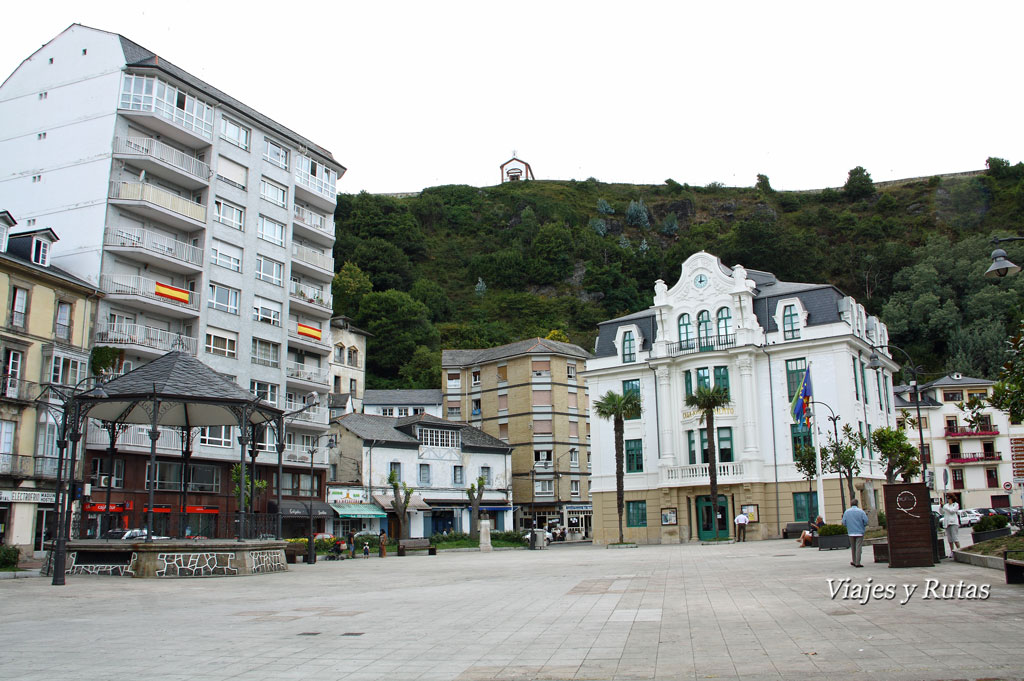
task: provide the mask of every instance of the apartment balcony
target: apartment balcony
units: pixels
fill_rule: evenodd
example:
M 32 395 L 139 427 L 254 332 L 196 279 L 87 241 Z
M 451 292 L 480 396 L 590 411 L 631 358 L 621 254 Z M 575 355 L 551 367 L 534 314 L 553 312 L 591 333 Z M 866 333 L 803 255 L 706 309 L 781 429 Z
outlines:
M 137 324 L 110 323 L 100 326 L 94 339 L 97 344 L 118 347 L 145 356 L 156 357 L 172 350 L 179 350 L 195 356 L 198 349 L 198 339 L 196 338 L 156 328 Z
M 323 331 L 320 339 L 313 336 L 318 329 L 292 321 L 288 325 L 288 342 L 290 346 L 325 355 L 331 353 L 331 346 L 328 340 L 324 338 Z
M 124 182 L 112 181 L 110 187 L 108 197 L 113 204 L 126 207 L 155 221 L 173 226 L 184 231 L 190 232 L 206 227 L 206 207 L 154 185 L 142 182 Z
M 736 334 L 730 334 L 728 335 L 719 335 L 685 341 L 669 342 L 666 347 L 666 356 L 672 357 L 707 352 L 711 352 L 725 350 L 736 346 Z
M 33 457 L 14 454 L 0 454 L 0 475 L 3 475 L 22 478 L 32 476 L 34 472 Z
M 304 238 L 326 247 L 332 246 L 335 240 L 333 216 L 329 217 L 306 208 L 296 203 L 293 207 L 293 217 L 294 233 Z
M 116 446 L 119 452 L 127 452 L 148 453 L 150 449 L 149 426 L 137 425 L 129 425 L 117 437 Z M 157 451 L 166 454 L 174 454 L 181 455 L 181 437 L 179 432 L 171 429 L 160 429 L 160 436 L 157 441 Z M 91 421 L 86 437 L 87 444 L 90 448 L 106 450 L 109 446 L 109 436 L 108 431 L 96 422 Z M 237 459 L 237 449 L 235 455 Z
M 37 456 L 34 459 L 33 476 L 37 478 L 48 479 L 56 479 L 59 459 L 56 457 L 45 457 Z M 64 472 L 66 477 L 67 471 Z
M 209 165 L 197 158 L 154 139 L 145 137 L 116 137 L 114 144 L 114 158 L 129 160 L 132 164 L 145 170 L 148 174 L 169 179 L 175 183 L 190 189 L 197 189 L 208 186 L 212 172 Z
M 317 405 L 288 418 L 294 419 L 294 423 L 303 425 L 328 426 L 328 411 L 323 405 Z M 302 402 L 290 402 L 286 401 L 285 408 L 286 412 L 297 410 L 305 406 Z M 308 461 L 308 455 L 305 460 Z
M 292 281 L 289 290 L 291 308 L 300 309 L 311 314 L 317 318 L 329 318 L 333 311 L 331 294 L 323 289 Z
M 28 381 L 9 375 L 2 375 L 0 378 L 0 401 L 11 401 L 16 402 L 29 403 L 36 399 L 40 392 L 40 384 Z
M 986 425 L 979 428 L 973 428 L 969 426 L 946 427 L 945 432 L 945 437 L 955 438 L 976 437 L 994 437 L 999 435 L 999 431 L 996 426 Z
M 321 252 L 298 243 L 292 242 L 292 273 L 298 272 L 309 275 L 319 280 L 330 281 L 334 274 L 334 260 L 331 254 Z
M 301 168 L 297 162 L 295 172 L 295 192 L 297 197 L 307 201 L 324 210 L 329 210 L 332 214 L 337 204 L 337 197 L 336 176 L 333 182 L 313 175 Z
M 150 310 L 155 304 L 163 313 L 176 318 L 193 318 L 199 315 L 199 295 L 172 285 L 134 275 L 106 274 L 100 276 L 100 288 L 107 294 L 108 300 L 116 300 L 134 304 L 139 308 Z
M 961 465 L 984 464 L 999 464 L 1002 460 L 1001 452 L 990 452 L 992 453 L 962 454 L 958 456 L 949 456 L 946 461 L 947 465 Z
M 104 236 L 104 244 L 107 252 L 114 252 L 133 260 L 144 263 L 159 262 L 163 269 L 187 274 L 203 272 L 204 250 L 189 244 L 146 229 L 112 227 L 107 229 Z
M 161 78 L 147 77 L 145 86 L 141 88 L 143 78 L 139 75 L 134 75 L 136 88 L 132 89 L 123 81 L 118 108 L 119 115 L 143 125 L 158 134 L 190 147 L 210 147 L 214 131 L 214 110 L 211 105 L 178 88 Z
M 326 368 L 317 367 L 289 361 L 285 363 L 285 369 L 286 377 L 289 383 L 295 383 L 317 387 L 321 387 L 329 385 L 330 379 L 329 372 Z
M 667 467 L 659 468 L 659 485 L 663 487 L 674 487 L 701 486 L 709 484 L 709 463 Z M 717 463 L 718 484 L 734 484 L 746 482 L 751 482 L 745 478 L 744 466 L 742 462 Z

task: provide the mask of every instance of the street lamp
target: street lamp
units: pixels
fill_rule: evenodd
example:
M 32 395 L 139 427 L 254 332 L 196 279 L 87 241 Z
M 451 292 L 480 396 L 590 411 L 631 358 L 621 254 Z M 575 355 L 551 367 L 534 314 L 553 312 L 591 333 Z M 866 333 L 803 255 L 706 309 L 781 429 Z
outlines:
M 832 422 L 834 433 L 834 439 L 837 450 L 839 445 L 838 430 L 837 424 L 840 418 L 828 404 L 813 399 L 810 404 L 823 406 L 829 410 L 831 416 L 825 417 Z M 842 470 L 840 467 L 839 472 L 839 484 L 842 504 L 844 513 L 846 509 L 845 494 L 843 488 L 843 477 Z
M 991 278 L 1002 278 L 1010 274 L 1014 274 L 1020 271 L 1021 267 L 1016 265 L 1007 259 L 1006 251 L 1000 248 L 996 248 L 991 254 L 992 264 L 985 273 L 985 276 Z M 993 237 L 991 244 L 996 245 L 1002 242 L 1024 240 L 1024 237 Z
M 313 504 L 315 492 L 315 483 L 314 458 L 319 445 L 320 440 L 325 437 L 329 437 L 327 444 L 327 449 L 329 450 L 334 448 L 336 444 L 334 437 L 328 434 L 322 434 L 315 437 L 314 444 L 307 449 L 310 459 L 310 486 L 308 547 L 307 564 L 314 564 L 316 560 L 314 529 Z
M 872 353 L 866 368 L 874 370 L 881 369 L 883 365 L 876 351 L 879 348 L 886 348 L 898 350 L 905 356 L 909 364 L 901 368 L 907 370 L 911 374 L 917 418 L 917 424 L 919 435 L 919 450 L 923 458 L 924 448 L 923 426 L 920 408 L 919 375 L 923 368 L 915 365 L 909 354 L 900 347 L 889 344 L 889 345 L 872 346 Z M 934 457 L 929 457 L 932 459 L 933 489 L 937 479 Z

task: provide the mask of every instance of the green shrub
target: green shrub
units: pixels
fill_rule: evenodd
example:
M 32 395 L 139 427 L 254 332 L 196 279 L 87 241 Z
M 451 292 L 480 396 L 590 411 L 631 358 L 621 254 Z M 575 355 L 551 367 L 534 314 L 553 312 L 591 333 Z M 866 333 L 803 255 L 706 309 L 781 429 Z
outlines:
M 439 533 L 434 533 L 430 538 L 430 542 L 432 545 L 436 545 L 449 542 L 455 542 L 469 539 L 469 534 L 464 532 L 450 532 L 446 535 Z
M 983 532 L 1005 528 L 1009 524 L 1009 520 L 1007 517 L 1000 515 L 990 515 L 984 517 L 972 527 L 972 532 Z
M 0 568 L 11 568 L 16 567 L 19 561 L 20 553 L 16 547 L 5 545 L 0 545 Z
M 878 521 L 879 525 L 883 528 L 887 528 L 887 518 L 885 512 L 879 510 L 878 515 Z
M 526 535 L 521 531 L 510 530 L 508 531 L 491 532 L 492 541 L 499 541 L 511 543 L 519 543 L 525 545 L 528 543 Z
M 818 531 L 819 536 L 827 536 L 846 535 L 847 531 L 846 527 L 840 524 L 825 524 Z

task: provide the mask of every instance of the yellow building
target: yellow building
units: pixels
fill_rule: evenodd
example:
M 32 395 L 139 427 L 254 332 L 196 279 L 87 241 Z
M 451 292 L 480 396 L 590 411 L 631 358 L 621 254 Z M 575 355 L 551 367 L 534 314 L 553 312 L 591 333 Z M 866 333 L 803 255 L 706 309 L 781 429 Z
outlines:
M 37 409 L 35 402 L 45 384 L 74 385 L 88 375 L 89 345 L 99 293 L 96 288 L 50 265 L 50 252 L 58 239 L 53 230 L 43 228 L 7 235 L 16 223 L 7 211 L 0 212 L 0 293 L 4 306 L 0 319 L 0 352 L 3 362 L 0 384 L 0 542 L 21 548 L 23 555 L 42 550 L 42 542 L 54 533 L 54 485 L 57 471 L 56 424 L 44 409 Z M 76 466 L 76 479 L 81 479 L 80 466 Z
M 572 538 L 590 536 L 591 522 L 589 436 L 587 387 L 581 376 L 589 354 L 577 345 L 538 338 L 533 338 L 490 349 L 446 350 L 442 351 L 442 384 L 445 419 L 465 421 L 512 446 L 512 497 L 517 528 L 562 526 Z

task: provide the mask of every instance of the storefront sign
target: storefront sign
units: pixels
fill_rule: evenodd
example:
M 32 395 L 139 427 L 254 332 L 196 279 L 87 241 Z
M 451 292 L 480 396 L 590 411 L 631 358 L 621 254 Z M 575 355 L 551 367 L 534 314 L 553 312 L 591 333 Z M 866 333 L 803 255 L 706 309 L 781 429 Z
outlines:
M 45 504 L 53 504 L 55 501 L 55 493 L 51 492 L 32 491 L 22 490 L 0 490 L 0 502 L 15 502 Z
M 114 513 L 122 513 L 126 511 L 125 505 L 118 503 L 116 504 L 112 503 L 108 509 L 106 504 L 102 503 L 88 503 L 83 505 L 86 512 L 99 513 L 109 512 Z
M 575 511 L 592 512 L 592 504 L 571 504 L 564 507 L 568 511 Z
M 328 487 L 327 492 L 327 504 L 362 503 L 367 501 L 364 488 L 350 488 Z

